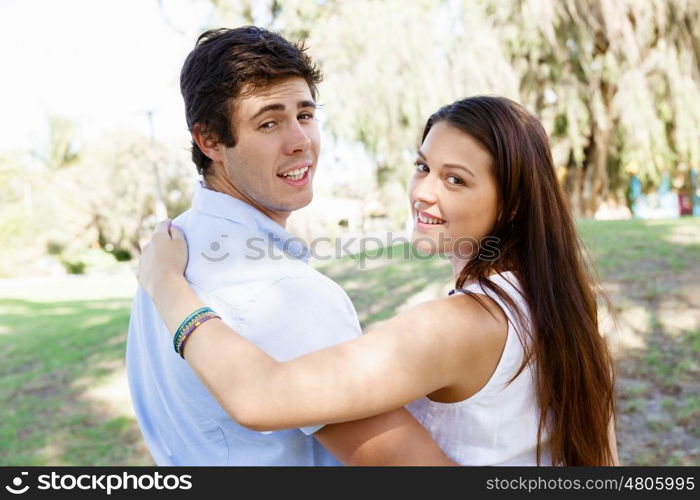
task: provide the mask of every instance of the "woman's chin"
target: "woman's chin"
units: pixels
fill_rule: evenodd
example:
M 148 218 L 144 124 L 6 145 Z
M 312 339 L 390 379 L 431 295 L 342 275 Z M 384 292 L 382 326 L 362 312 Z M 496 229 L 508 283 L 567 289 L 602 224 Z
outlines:
M 435 255 L 439 253 L 438 245 L 432 240 L 424 237 L 418 237 L 414 234 L 411 242 L 414 249 L 422 255 Z

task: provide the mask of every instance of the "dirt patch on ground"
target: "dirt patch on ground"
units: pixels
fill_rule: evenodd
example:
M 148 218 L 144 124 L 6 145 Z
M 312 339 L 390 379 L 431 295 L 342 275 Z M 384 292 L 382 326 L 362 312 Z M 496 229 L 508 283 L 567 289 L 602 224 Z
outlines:
M 617 371 L 617 437 L 621 464 L 626 465 L 700 465 L 700 345 L 700 263 L 694 263 L 681 274 L 662 270 L 654 262 L 655 278 L 644 282 L 640 280 L 612 279 L 604 284 L 615 306 L 620 329 L 610 337 L 616 359 Z

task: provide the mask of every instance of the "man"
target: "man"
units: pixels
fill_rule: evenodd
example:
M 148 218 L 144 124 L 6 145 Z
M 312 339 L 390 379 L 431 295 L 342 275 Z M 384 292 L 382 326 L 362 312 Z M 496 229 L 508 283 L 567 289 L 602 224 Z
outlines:
M 289 359 L 362 334 L 351 302 L 339 286 L 305 264 L 305 249 L 283 229 L 290 213 L 312 202 L 312 183 L 320 148 L 315 101 L 316 85 L 322 77 L 302 48 L 273 33 L 252 26 L 230 30 L 222 29 L 204 33 L 182 67 L 181 82 L 188 126 L 192 135 L 192 158 L 204 180 L 195 193 L 192 208 L 173 221 L 186 233 L 190 251 L 186 276 L 204 302 L 218 312 L 224 321 L 279 360 Z M 346 464 L 443 464 L 450 463 L 414 418 L 404 409 L 357 421 L 311 428 L 257 433 L 238 425 L 223 410 L 172 347 L 171 338 L 147 295 L 139 288 L 132 311 L 127 348 L 127 368 L 132 398 L 142 433 L 157 465 L 338 465 L 337 459 Z

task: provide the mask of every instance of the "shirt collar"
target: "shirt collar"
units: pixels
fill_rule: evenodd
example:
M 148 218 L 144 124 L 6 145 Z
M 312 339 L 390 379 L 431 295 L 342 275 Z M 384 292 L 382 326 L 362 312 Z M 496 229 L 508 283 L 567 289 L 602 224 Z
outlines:
M 201 212 L 217 217 L 239 223 L 248 227 L 255 228 L 262 232 L 278 247 L 292 257 L 308 262 L 310 254 L 309 250 L 303 241 L 298 237 L 293 236 L 277 223 L 261 212 L 247 203 L 232 196 L 205 188 L 200 180 L 198 181 L 192 203 L 193 208 Z

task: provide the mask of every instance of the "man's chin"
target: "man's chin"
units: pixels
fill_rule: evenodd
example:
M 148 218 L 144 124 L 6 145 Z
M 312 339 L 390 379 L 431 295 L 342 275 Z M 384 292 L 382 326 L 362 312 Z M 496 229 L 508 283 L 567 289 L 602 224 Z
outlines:
M 307 207 L 313 200 L 313 192 L 309 190 L 309 193 L 299 197 L 299 198 L 294 200 L 290 200 L 289 204 L 287 205 L 287 209 L 291 212 Z

